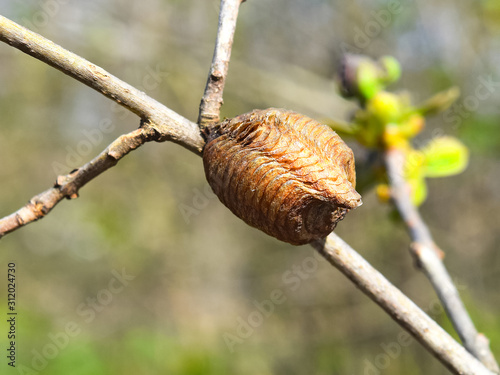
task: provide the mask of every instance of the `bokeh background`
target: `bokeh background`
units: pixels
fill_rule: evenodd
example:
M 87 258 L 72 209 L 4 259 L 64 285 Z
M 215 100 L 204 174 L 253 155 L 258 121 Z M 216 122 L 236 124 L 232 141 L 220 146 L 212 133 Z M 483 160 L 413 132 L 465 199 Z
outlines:
M 3 238 L 0 243 L 0 312 L 7 313 L 6 278 L 8 261 L 17 263 L 18 353 L 16 371 L 9 368 L 2 353 L 0 373 L 61 374 L 366 374 L 447 374 L 447 370 L 416 342 L 402 337 L 400 328 L 335 269 L 315 257 L 311 247 L 291 247 L 243 224 L 214 198 L 205 182 L 201 159 L 173 143 L 144 145 L 81 190 L 79 199 L 61 202 L 48 217 Z M 420 210 L 446 254 L 445 261 L 479 330 L 489 336 L 495 356 L 500 357 L 500 255 L 498 251 L 500 199 L 500 106 L 500 6 L 497 0 L 336 1 L 332 0 L 249 0 L 241 7 L 222 115 L 229 117 L 257 108 L 286 107 L 316 118 L 347 119 L 355 105 L 337 96 L 334 75 L 341 54 L 346 51 L 395 56 L 403 66 L 403 77 L 393 88 L 410 90 L 416 103 L 455 84 L 463 93 L 456 106 L 432 119 L 418 141 L 423 143 L 439 133 L 457 136 L 471 149 L 470 167 L 460 176 L 429 180 L 430 196 Z M 219 0 L 90 0 L 83 2 L 63 0 L 0 0 L 0 13 L 99 65 L 193 121 L 196 117 L 214 47 Z M 0 47 L 0 216 L 17 210 L 32 196 L 52 186 L 58 173 L 65 173 L 91 159 L 119 135 L 137 128 L 138 119 L 87 87 L 3 43 Z M 449 331 L 451 327 L 425 277 L 416 269 L 408 252 L 409 239 L 402 225 L 390 219 L 391 207 L 378 201 L 372 190 L 363 193 L 364 205 L 347 216 L 336 232 Z M 278 294 L 283 294 L 271 313 L 261 319 L 256 306 Z M 5 355 L 7 330 L 6 314 L 0 318 L 0 341 Z M 361 159 L 363 150 L 351 143 Z

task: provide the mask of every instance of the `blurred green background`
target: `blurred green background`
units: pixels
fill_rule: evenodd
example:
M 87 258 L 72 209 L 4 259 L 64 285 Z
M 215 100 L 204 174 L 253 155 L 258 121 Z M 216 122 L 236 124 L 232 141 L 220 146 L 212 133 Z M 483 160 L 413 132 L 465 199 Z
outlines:
M 1 374 L 224 374 L 447 374 L 443 366 L 415 342 L 402 338 L 400 328 L 337 271 L 315 257 L 311 247 L 291 247 L 245 225 L 210 195 L 200 158 L 172 143 L 145 145 L 81 190 L 79 200 L 61 202 L 48 217 L 3 238 L 0 243 L 0 306 Z M 479 330 L 490 337 L 494 353 L 500 358 L 500 255 L 498 251 L 500 199 L 500 109 L 500 6 L 496 0 L 339 1 L 329 0 L 250 0 L 242 5 L 224 99 L 223 115 L 229 117 L 257 108 L 284 107 L 317 118 L 347 119 L 354 106 L 338 96 L 333 75 L 342 51 L 361 52 L 376 57 L 393 54 L 403 65 L 403 77 L 394 89 L 410 89 L 415 102 L 456 84 L 463 93 L 456 106 L 432 119 L 418 141 L 423 143 L 440 133 L 458 136 L 471 150 L 471 166 L 460 176 L 429 180 L 430 196 L 420 210 L 446 254 L 445 261 Z M 190 119 L 195 121 L 213 50 L 220 1 L 158 0 L 91 0 L 83 2 L 56 0 L 1 0 L 0 13 L 92 61 Z M 53 184 L 58 173 L 65 173 L 91 159 L 116 137 L 137 127 L 138 119 L 85 86 L 5 44 L 0 45 L 0 216 L 7 215 Z M 347 216 L 336 232 L 449 331 L 450 324 L 424 276 L 415 268 L 407 250 L 409 239 L 403 227 L 389 220 L 390 207 L 378 202 L 373 191 L 363 194 L 364 205 Z M 6 278 L 8 261 L 17 263 L 18 353 L 16 371 L 7 366 Z M 282 293 L 277 304 L 264 302 Z M 362 150 L 353 144 L 356 155 L 362 156 Z

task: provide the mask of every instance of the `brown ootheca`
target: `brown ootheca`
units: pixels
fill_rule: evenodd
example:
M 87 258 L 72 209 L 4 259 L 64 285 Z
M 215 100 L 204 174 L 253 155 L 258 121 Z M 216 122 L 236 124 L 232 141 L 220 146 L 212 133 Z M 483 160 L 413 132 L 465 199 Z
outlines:
M 215 194 L 234 214 L 249 224 L 283 241 L 296 245 L 305 244 L 328 235 L 349 210 L 361 205 L 361 196 L 355 191 L 355 170 L 353 152 L 335 132 L 328 127 L 306 116 L 287 110 L 271 108 L 264 110 L 256 110 L 225 121 L 206 131 L 207 142 L 203 152 L 203 160 L 207 179 Z

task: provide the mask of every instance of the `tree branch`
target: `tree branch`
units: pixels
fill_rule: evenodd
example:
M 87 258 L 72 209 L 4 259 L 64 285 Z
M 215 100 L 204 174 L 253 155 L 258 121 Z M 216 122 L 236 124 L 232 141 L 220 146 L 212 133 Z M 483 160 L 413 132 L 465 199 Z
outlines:
M 212 63 L 210 69 L 204 94 L 201 101 L 198 122 L 201 129 L 220 122 L 220 111 L 223 101 L 223 92 L 228 70 L 238 13 L 241 0 L 221 0 L 220 8 L 218 29 Z
M 42 61 L 85 84 L 128 109 L 139 116 L 159 133 L 158 141 L 173 141 L 200 155 L 204 143 L 197 125 L 181 116 L 145 94 L 102 69 L 79 56 L 63 48 L 49 40 L 23 27 L 0 15 L 0 40 Z
M 100 154 L 88 163 L 65 176 L 58 176 L 55 185 L 51 188 L 35 196 L 24 206 L 12 214 L 0 219 L 0 238 L 7 234 L 28 224 L 44 217 L 64 198 L 71 199 L 77 198 L 79 189 L 91 180 L 110 168 L 117 164 L 119 160 L 133 150 L 139 147 L 146 142 L 154 140 L 157 135 L 153 132 L 149 132 L 145 129 L 141 128 L 121 136 L 113 142 Z
M 493 374 L 480 362 L 469 353 L 435 322 L 398 289 L 394 286 L 346 243 L 333 232 L 325 240 L 313 242 L 312 246 L 330 263 L 346 276 L 362 291 L 383 309 L 400 325 L 410 333 L 451 371 L 456 374 L 467 374 L 471 375 L 488 374 Z
M 412 254 L 430 281 L 435 290 L 466 349 L 487 366 L 492 372 L 499 373 L 499 367 L 489 347 L 489 340 L 482 334 L 478 333 L 460 298 L 459 294 L 440 257 L 441 252 L 433 240 L 429 230 L 416 208 L 411 201 L 410 189 L 404 178 L 403 170 L 405 161 L 404 153 L 396 149 L 391 149 L 385 152 L 385 161 L 391 187 L 391 195 L 394 203 L 405 223 L 413 242 L 410 248 Z
M 0 237 L 34 221 L 44 217 L 64 198 L 76 198 L 80 188 L 116 163 L 129 152 L 148 141 L 173 141 L 200 155 L 204 141 L 196 124 L 186 119 L 145 94 L 110 74 L 106 71 L 75 54 L 70 52 L 37 34 L 0 15 L 0 40 L 40 60 L 87 85 L 141 117 L 141 128 L 118 138 L 104 151 L 93 160 L 66 176 L 58 176 L 55 186 L 35 196 L 24 206 L 12 214 L 0 219 Z

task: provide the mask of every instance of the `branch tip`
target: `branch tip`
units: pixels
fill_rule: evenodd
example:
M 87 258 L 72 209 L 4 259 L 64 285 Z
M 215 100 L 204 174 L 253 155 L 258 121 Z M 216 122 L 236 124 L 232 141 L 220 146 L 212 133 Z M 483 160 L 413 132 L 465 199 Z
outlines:
M 215 125 L 220 121 L 220 109 L 223 103 L 223 92 L 227 75 L 236 25 L 239 7 L 243 1 L 239 0 L 221 0 L 219 18 L 219 23 L 213 57 L 203 97 L 200 104 L 198 124 L 201 129 Z
M 410 249 L 418 267 L 425 273 L 436 292 L 455 329 L 466 349 L 482 362 L 487 368 L 495 373 L 499 373 L 499 367 L 487 343 L 482 345 L 477 339 L 478 333 L 460 297 L 459 293 L 442 261 L 445 254 L 434 241 L 429 229 L 423 220 L 416 206 L 412 203 L 409 185 L 404 177 L 405 154 L 397 148 L 391 148 L 385 152 L 385 163 L 391 189 L 393 202 L 401 217 L 405 223 L 412 241 Z

